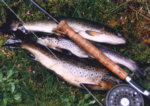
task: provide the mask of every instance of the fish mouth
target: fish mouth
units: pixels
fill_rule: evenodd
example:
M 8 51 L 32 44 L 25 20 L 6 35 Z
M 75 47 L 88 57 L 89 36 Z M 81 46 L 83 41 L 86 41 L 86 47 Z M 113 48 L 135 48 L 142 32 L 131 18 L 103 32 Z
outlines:
M 106 37 L 109 41 L 110 39 L 110 43 L 111 42 L 114 44 L 125 44 L 126 43 L 126 39 L 122 36 L 123 35 L 119 33 L 116 33 L 108 35 L 106 33 Z
M 125 38 L 121 37 L 120 38 L 119 37 L 117 41 L 118 43 L 119 44 L 125 44 L 126 42 Z
M 125 44 L 126 43 L 126 39 L 124 37 L 120 36 L 112 36 L 112 40 L 110 37 L 109 39 L 113 42 L 115 43 L 113 44 Z
M 13 36 L 13 37 L 7 40 L 2 46 L 2 47 L 11 48 L 20 48 L 20 45 L 22 42 L 23 41 L 15 36 Z

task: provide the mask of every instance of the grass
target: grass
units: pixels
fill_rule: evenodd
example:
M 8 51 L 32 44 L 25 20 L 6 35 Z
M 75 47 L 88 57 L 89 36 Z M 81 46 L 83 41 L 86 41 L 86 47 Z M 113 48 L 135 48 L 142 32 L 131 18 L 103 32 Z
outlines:
M 91 96 L 84 90 L 70 85 L 66 83 L 50 71 L 45 68 L 38 63 L 34 61 L 29 58 L 26 51 L 18 49 L 19 50 L 8 49 L 1 47 L 0 50 L 0 97 L 0 101 L 1 105 L 9 105 L 26 106 L 30 105 L 37 106 L 52 106 L 80 106 L 97 105 Z M 44 0 L 36 0 L 37 2 L 54 16 L 57 17 L 63 16 L 68 17 L 77 17 L 86 19 L 110 26 L 115 30 L 121 32 L 128 41 L 128 44 L 120 46 L 108 46 L 118 51 L 132 59 L 145 62 L 150 63 L 150 49 L 148 45 L 149 43 L 149 24 L 147 24 L 148 20 L 139 14 L 142 14 L 147 17 L 149 17 L 147 5 L 150 6 L 149 2 L 145 0 L 141 1 L 140 0 L 132 2 L 126 2 L 109 0 L 109 2 L 102 0 Z M 45 19 L 48 18 L 36 8 L 32 4 L 27 1 L 23 0 L 18 0 L 16 3 L 15 0 L 7 0 L 7 2 L 11 8 L 13 8 L 18 15 L 25 21 L 34 20 Z M 6 7 L 0 2 L 0 23 L 2 23 L 9 17 L 5 13 Z M 107 91 L 93 91 L 92 93 L 103 103 L 105 103 L 101 101 L 105 96 Z M 147 78 L 144 82 L 140 82 L 146 89 L 150 90 L 149 75 L 147 73 Z M 1 33 L 0 40 L 0 46 L 9 38 Z M 26 14 L 29 10 L 30 14 Z M 144 7 L 141 10 L 140 7 Z

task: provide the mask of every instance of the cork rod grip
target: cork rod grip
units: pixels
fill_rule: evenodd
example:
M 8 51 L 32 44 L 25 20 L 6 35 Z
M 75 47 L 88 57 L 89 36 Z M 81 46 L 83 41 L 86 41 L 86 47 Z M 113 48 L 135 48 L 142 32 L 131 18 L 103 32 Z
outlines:
M 80 46 L 86 51 L 94 57 L 101 63 L 110 70 L 114 73 L 119 77 L 124 80 L 128 75 L 125 71 L 116 64 L 110 59 L 106 56 L 98 49 L 92 44 L 87 40 L 82 37 L 82 36 L 77 33 L 71 28 L 70 28 L 66 22 L 67 21 L 62 20 L 58 25 L 57 29 L 64 32 L 67 36 L 68 36 L 75 42 Z

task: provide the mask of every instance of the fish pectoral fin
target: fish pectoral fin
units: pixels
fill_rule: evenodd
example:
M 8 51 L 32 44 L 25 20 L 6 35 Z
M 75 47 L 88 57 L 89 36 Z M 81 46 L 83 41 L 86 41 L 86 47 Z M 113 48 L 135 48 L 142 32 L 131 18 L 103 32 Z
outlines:
M 29 53 L 27 54 L 32 60 L 37 61 L 37 60 L 33 54 Z
M 94 31 L 88 30 L 87 29 L 86 33 L 92 36 L 98 36 L 99 34 L 99 33 Z
M 102 86 L 101 85 L 93 84 L 83 83 L 79 85 L 83 86 L 82 85 L 86 86 L 86 87 L 91 89 L 94 90 L 101 90 L 102 88 Z
M 75 55 L 73 54 L 68 50 L 60 48 L 55 47 L 57 48 L 54 49 L 66 55 L 72 55 L 70 56 L 74 55 L 73 56 Z
M 54 47 L 53 49 L 59 52 L 63 53 L 67 53 L 67 55 L 69 51 L 68 50 L 57 47 Z
M 99 36 L 101 34 L 105 34 L 103 32 L 99 32 L 88 30 L 86 30 L 86 33 L 92 36 Z
M 57 47 L 53 47 L 55 46 L 51 47 L 53 46 L 49 47 L 59 52 L 62 52 L 62 49 Z

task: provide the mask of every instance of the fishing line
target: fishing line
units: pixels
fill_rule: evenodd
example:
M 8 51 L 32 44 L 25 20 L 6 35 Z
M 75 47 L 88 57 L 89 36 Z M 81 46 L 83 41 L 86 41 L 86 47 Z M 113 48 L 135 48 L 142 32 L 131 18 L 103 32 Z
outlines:
M 95 100 L 96 101 L 97 101 L 100 106 L 103 106 L 102 103 L 99 102 L 99 101 L 91 92 L 85 85 L 81 83 L 80 85 L 92 96 Z
M 7 8 L 16 16 L 19 20 L 20 21 L 24 24 L 26 23 L 15 13 L 13 9 L 12 10 L 10 6 L 9 8 L 9 4 L 8 6 L 7 3 L 3 0 L 2 1 Z M 48 48 L 49 53 L 50 51 L 54 57 L 59 61 L 61 60 L 49 49 L 51 48 L 46 47 L 48 46 L 43 45 L 47 50 Z M 37 40 L 39 38 L 32 30 L 31 32 L 36 38 Z M 58 65 L 57 61 L 55 64 L 50 67 L 52 67 L 56 65 L 57 63 Z
M 24 24 L 26 23 L 12 10 L 14 9 L 10 9 L 12 8 L 8 6 L 10 5 L 6 5 L 8 4 L 3 0 L 1 0 L 6 7 L 20 20 L 18 21 L 20 21 Z M 98 99 L 91 93 L 89 89 L 84 86 L 84 84 L 81 84 L 82 87 L 96 100 L 94 101 L 98 101 L 96 102 L 101 106 L 103 106 L 102 103 L 100 103 Z M 50 13 L 47 12 L 39 6 L 37 7 L 40 8 L 42 12 L 43 12 L 53 19 L 56 23 L 59 23 L 55 18 L 48 14 Z M 54 57 L 59 61 L 61 60 L 49 49 L 51 48 L 46 47 L 48 46 L 43 45 L 47 50 L 48 48 L 49 53 L 50 51 Z M 31 32 L 38 40 L 39 37 L 32 31 Z M 54 65 L 58 64 L 58 62 L 53 65 L 50 67 L 56 66 Z M 33 4 L 34 2 L 32 0 L 31 0 L 32 2 Z

